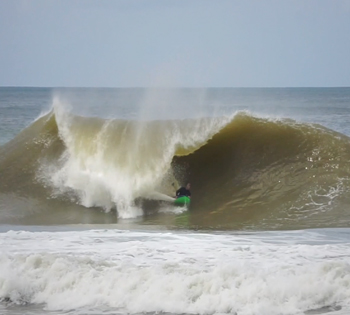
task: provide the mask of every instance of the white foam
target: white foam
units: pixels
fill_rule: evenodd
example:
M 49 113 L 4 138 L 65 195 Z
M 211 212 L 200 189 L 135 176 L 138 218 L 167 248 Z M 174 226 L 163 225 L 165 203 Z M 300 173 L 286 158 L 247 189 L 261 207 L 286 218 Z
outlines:
M 55 97 L 53 106 L 60 136 L 66 146 L 66 150 L 59 161 L 41 168 L 40 177 L 55 188 L 55 193 L 59 195 L 71 193 L 77 197 L 77 202 L 87 207 L 99 206 L 109 212 L 113 207 L 117 208 L 118 216 L 124 218 L 130 218 L 142 215 L 142 210 L 135 205 L 134 200 L 139 197 L 146 197 L 159 188 L 163 179 L 168 173 L 174 155 L 178 147 L 187 148 L 195 147 L 203 143 L 230 121 L 233 117 L 226 117 L 207 119 L 198 119 L 186 124 L 179 121 L 171 121 L 158 125 L 154 122 L 141 121 L 137 122 L 133 121 L 101 120 L 101 125 L 95 130 L 85 125 L 81 128 L 78 120 L 71 114 L 69 106 L 62 103 L 59 99 Z M 145 156 L 143 148 L 151 148 Z M 90 134 L 88 138 L 84 133 Z
M 110 230 L 97 230 L 77 232 L 48 232 L 34 233 L 13 231 L 1 234 L 2 248 L 0 255 L 0 298 L 8 297 L 15 302 L 44 303 L 49 310 L 69 310 L 105 307 L 128 313 L 155 312 L 208 314 L 230 313 L 247 314 L 301 314 L 307 310 L 336 305 L 348 310 L 350 305 L 350 244 L 347 240 L 348 234 L 340 241 L 323 242 L 317 232 L 300 233 L 287 233 L 278 238 L 275 233 L 238 235 L 183 234 L 134 232 Z

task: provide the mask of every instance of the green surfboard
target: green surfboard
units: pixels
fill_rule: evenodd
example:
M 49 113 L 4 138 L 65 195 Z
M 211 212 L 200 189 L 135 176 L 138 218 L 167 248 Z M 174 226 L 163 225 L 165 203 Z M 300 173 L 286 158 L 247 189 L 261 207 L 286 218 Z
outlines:
M 190 198 L 186 196 L 182 196 L 175 199 L 174 204 L 174 205 L 179 206 L 185 206 L 190 204 Z

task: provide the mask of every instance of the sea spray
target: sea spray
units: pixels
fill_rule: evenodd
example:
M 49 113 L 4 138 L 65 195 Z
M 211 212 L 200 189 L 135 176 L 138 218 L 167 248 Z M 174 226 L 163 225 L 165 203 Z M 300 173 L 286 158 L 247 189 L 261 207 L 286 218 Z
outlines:
M 129 121 L 117 119 L 110 119 L 88 118 L 74 115 L 70 112 L 69 107 L 56 98 L 53 105 L 53 111 L 55 115 L 60 137 L 64 143 L 66 148 L 58 160 L 53 162 L 45 172 L 47 181 L 56 188 L 54 194 L 71 194 L 76 196 L 79 203 L 86 207 L 97 206 L 109 211 L 115 206 L 119 217 L 124 218 L 135 217 L 142 214 L 142 210 L 135 205 L 135 200 L 140 197 L 153 198 L 155 191 L 168 195 L 173 195 L 173 188 L 170 184 L 176 181 L 171 168 L 171 163 L 174 155 L 192 151 L 205 144 L 206 141 L 231 119 L 230 117 L 206 119 L 171 121 Z

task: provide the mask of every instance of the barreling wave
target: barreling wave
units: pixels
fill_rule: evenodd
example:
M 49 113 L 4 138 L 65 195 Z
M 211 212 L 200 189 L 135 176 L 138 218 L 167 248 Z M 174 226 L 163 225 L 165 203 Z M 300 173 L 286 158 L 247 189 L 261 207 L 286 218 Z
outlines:
M 216 117 L 196 119 L 161 121 L 136 121 L 75 116 L 57 104 L 51 111 L 38 119 L 11 141 L 0 148 L 0 196 L 1 208 L 0 221 L 7 223 L 21 223 L 34 224 L 44 217 L 51 224 L 87 222 L 101 223 L 114 208 L 121 218 L 136 217 L 144 213 L 144 206 L 149 199 L 166 200 L 174 194 L 173 182 L 178 185 L 187 180 L 191 181 L 193 197 L 187 226 L 223 228 L 294 228 L 324 226 L 349 226 L 349 198 L 350 146 L 348 137 L 318 125 L 304 124 L 289 120 L 272 120 L 241 112 L 231 117 Z

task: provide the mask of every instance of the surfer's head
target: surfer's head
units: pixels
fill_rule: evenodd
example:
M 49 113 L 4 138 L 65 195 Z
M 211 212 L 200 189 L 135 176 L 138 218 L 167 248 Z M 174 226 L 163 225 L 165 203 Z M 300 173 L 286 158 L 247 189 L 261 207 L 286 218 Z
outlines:
M 192 185 L 188 182 L 187 181 L 186 188 L 188 190 L 190 190 L 191 186 Z

